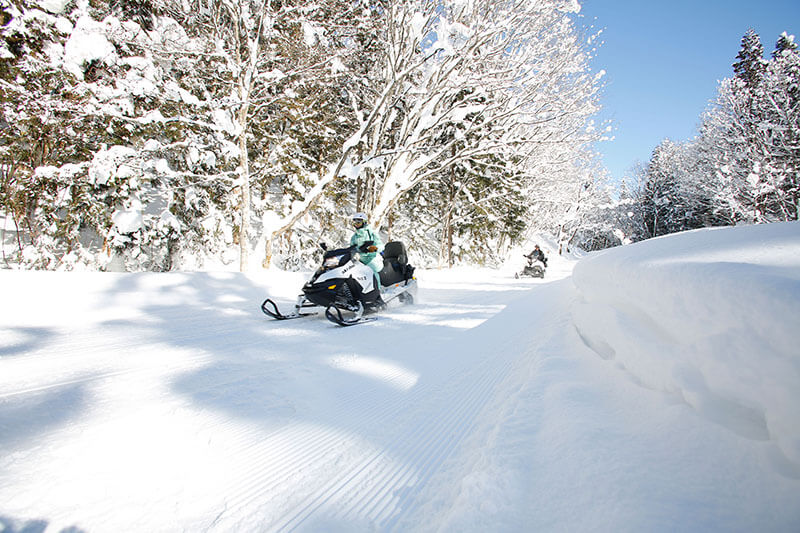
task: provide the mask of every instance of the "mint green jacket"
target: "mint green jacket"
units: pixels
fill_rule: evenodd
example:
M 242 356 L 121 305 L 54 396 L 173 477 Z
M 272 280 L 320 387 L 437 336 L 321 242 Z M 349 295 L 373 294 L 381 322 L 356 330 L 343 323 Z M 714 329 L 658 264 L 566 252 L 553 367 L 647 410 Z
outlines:
M 373 241 L 373 243 L 378 249 L 376 252 L 366 253 L 359 251 L 361 262 L 369 266 L 377 273 L 381 270 L 383 266 L 381 258 L 379 254 L 384 248 L 381 238 L 376 231 L 375 233 L 367 223 L 361 228 L 356 230 L 352 236 L 350 242 L 351 246 L 355 246 L 359 247 L 364 243 L 368 241 Z

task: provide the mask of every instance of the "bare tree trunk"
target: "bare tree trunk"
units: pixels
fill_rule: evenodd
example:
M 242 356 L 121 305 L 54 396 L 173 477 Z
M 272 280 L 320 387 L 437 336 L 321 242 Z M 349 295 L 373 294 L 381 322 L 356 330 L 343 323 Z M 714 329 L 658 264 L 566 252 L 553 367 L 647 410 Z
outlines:
M 272 260 L 273 252 L 273 248 L 274 234 L 271 234 L 266 237 L 265 248 L 265 258 L 262 264 L 262 268 L 269 268 Z
M 445 261 L 447 252 L 447 225 L 448 221 L 447 219 L 447 215 L 445 212 L 445 219 L 443 223 L 442 234 L 439 246 L 438 259 L 437 264 L 440 269 Z
M 249 163 L 246 151 L 246 142 L 243 135 L 239 145 L 244 145 L 244 147 L 241 164 L 242 181 L 241 186 L 241 219 L 239 235 L 240 253 L 240 272 L 246 272 L 249 267 L 249 240 L 250 200 L 249 169 Z
M 448 186 L 449 198 L 449 204 L 447 215 L 447 251 L 448 267 L 452 268 L 454 263 L 453 250 L 453 213 L 455 209 L 455 204 L 458 191 L 456 189 L 456 169 L 454 165 L 450 170 L 451 179 Z M 452 151 L 452 156 L 455 157 L 457 152 L 456 148 L 454 145 Z
M 565 238 L 566 232 L 566 225 L 562 223 L 559 227 L 557 239 L 558 245 L 558 255 L 562 255 L 564 251 Z
M 454 263 L 453 248 L 453 236 L 452 215 L 453 214 L 449 213 L 448 218 L 449 218 L 447 226 L 447 253 L 448 267 L 452 268 Z
M 364 176 L 359 175 L 356 181 L 356 211 L 363 211 L 365 193 L 364 192 Z
M 246 272 L 249 268 L 249 236 L 251 207 L 250 188 L 249 158 L 246 133 L 248 122 L 249 104 L 247 103 L 249 90 L 243 88 L 241 91 L 242 105 L 238 113 L 239 125 L 241 129 L 239 137 L 241 188 L 241 222 L 239 235 L 240 253 L 240 272 Z

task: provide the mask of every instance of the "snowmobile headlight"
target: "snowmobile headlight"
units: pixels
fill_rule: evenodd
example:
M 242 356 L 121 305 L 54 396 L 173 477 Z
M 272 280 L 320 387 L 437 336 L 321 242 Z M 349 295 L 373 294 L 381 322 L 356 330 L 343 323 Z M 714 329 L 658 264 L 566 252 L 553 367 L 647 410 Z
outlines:
M 324 260 L 323 265 L 326 268 L 335 268 L 339 266 L 340 260 L 340 256 L 331 256 L 333 257 L 329 257 Z

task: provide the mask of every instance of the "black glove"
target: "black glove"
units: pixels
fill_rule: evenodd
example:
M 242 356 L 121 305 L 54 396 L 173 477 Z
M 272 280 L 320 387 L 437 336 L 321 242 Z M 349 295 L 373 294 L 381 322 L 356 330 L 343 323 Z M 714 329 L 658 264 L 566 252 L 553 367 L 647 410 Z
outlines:
M 365 253 L 372 252 L 377 250 L 377 247 L 374 246 L 374 242 L 372 241 L 365 241 L 359 248 L 359 252 Z

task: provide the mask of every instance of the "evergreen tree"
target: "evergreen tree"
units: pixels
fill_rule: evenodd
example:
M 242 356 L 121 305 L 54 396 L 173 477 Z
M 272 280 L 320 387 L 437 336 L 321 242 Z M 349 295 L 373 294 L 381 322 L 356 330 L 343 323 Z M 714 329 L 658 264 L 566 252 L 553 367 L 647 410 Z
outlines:
M 768 200 L 768 210 L 772 219 L 783 220 L 800 220 L 800 51 L 793 39 L 784 32 L 778 40 L 775 51 L 767 69 L 765 93 L 760 103 L 764 120 L 762 128 L 769 153 L 766 181 Z
M 192 248 L 195 241 L 220 242 L 196 221 L 214 213 L 213 203 L 220 198 L 218 187 L 207 180 L 209 174 L 222 179 L 226 174 L 223 151 L 212 122 L 187 119 L 202 103 L 205 85 L 192 83 L 189 73 L 196 65 L 177 60 L 170 50 L 195 53 L 204 48 L 191 39 L 169 18 L 151 18 L 153 32 L 145 32 L 136 21 L 115 18 L 114 11 L 125 17 L 131 14 L 118 4 L 98 3 L 96 8 L 84 4 L 58 18 L 44 15 L 25 17 L 23 6 L 16 12 L 27 33 L 36 32 L 39 38 L 29 40 L 24 55 L 4 62 L 6 76 L 25 85 L 18 89 L 9 82 L 4 112 L 14 126 L 3 131 L 8 140 L 2 159 L 26 179 L 17 180 L 17 197 L 26 198 L 27 206 L 22 210 L 18 203 L 4 208 L 20 219 L 32 246 L 24 258 L 29 265 L 53 268 L 67 267 L 76 262 L 90 262 L 102 267 L 115 256 L 120 262 L 119 268 L 164 270 L 172 267 L 178 248 Z M 29 162 L 23 166 L 13 163 L 21 157 Z M 38 149 L 29 144 L 29 139 L 38 138 Z
M 779 37 L 776 43 L 775 49 L 772 53 L 772 59 L 778 59 L 782 56 L 797 50 L 798 46 L 794 41 L 794 36 L 783 32 Z
M 762 77 L 765 70 L 764 50 L 759 37 L 751 27 L 745 34 L 741 41 L 741 48 L 736 57 L 738 61 L 733 64 L 734 73 L 737 78 L 743 81 L 747 88 L 752 89 L 758 85 Z
M 519 242 L 527 226 L 529 204 L 524 194 L 526 177 L 512 163 L 495 156 L 487 156 L 452 166 L 449 173 L 438 173 L 435 177 L 420 184 L 403 197 L 392 224 L 393 230 L 409 236 L 408 240 L 415 248 L 425 249 L 429 257 L 437 257 L 439 265 L 451 266 L 460 262 L 491 265 L 497 262 L 508 245 Z M 420 220 L 428 221 L 420 224 Z
M 93 179 L 92 156 L 106 145 L 116 144 L 129 135 L 131 124 L 105 106 L 92 90 L 107 75 L 109 66 L 119 54 L 104 37 L 94 34 L 100 50 L 88 50 L 95 56 L 82 58 L 74 53 L 88 51 L 69 47 L 65 24 L 55 17 L 40 11 L 30 11 L 25 2 L 7 2 L 3 7 L 2 49 L 0 63 L 0 96 L 4 126 L 0 131 L 0 159 L 4 168 L 0 209 L 11 215 L 24 231 L 19 259 L 32 267 L 63 268 L 78 262 L 91 261 L 81 243 L 81 233 L 88 228 L 102 232 L 110 225 L 111 210 L 118 204 L 119 189 L 107 186 L 109 181 Z M 77 14 L 73 19 L 75 35 L 85 36 L 97 29 L 89 18 L 79 21 Z M 60 67 L 66 61 L 68 69 Z
M 719 141 L 723 148 L 722 158 L 727 159 L 726 167 L 737 188 L 743 218 L 757 222 L 797 219 L 798 159 L 798 135 L 800 131 L 800 108 L 798 104 L 798 85 L 800 78 L 798 67 L 798 52 L 791 39 L 784 34 L 778 42 L 778 48 L 770 61 L 766 62 L 758 87 L 750 87 L 737 78 L 721 86 L 719 111 L 727 125 L 724 138 Z

